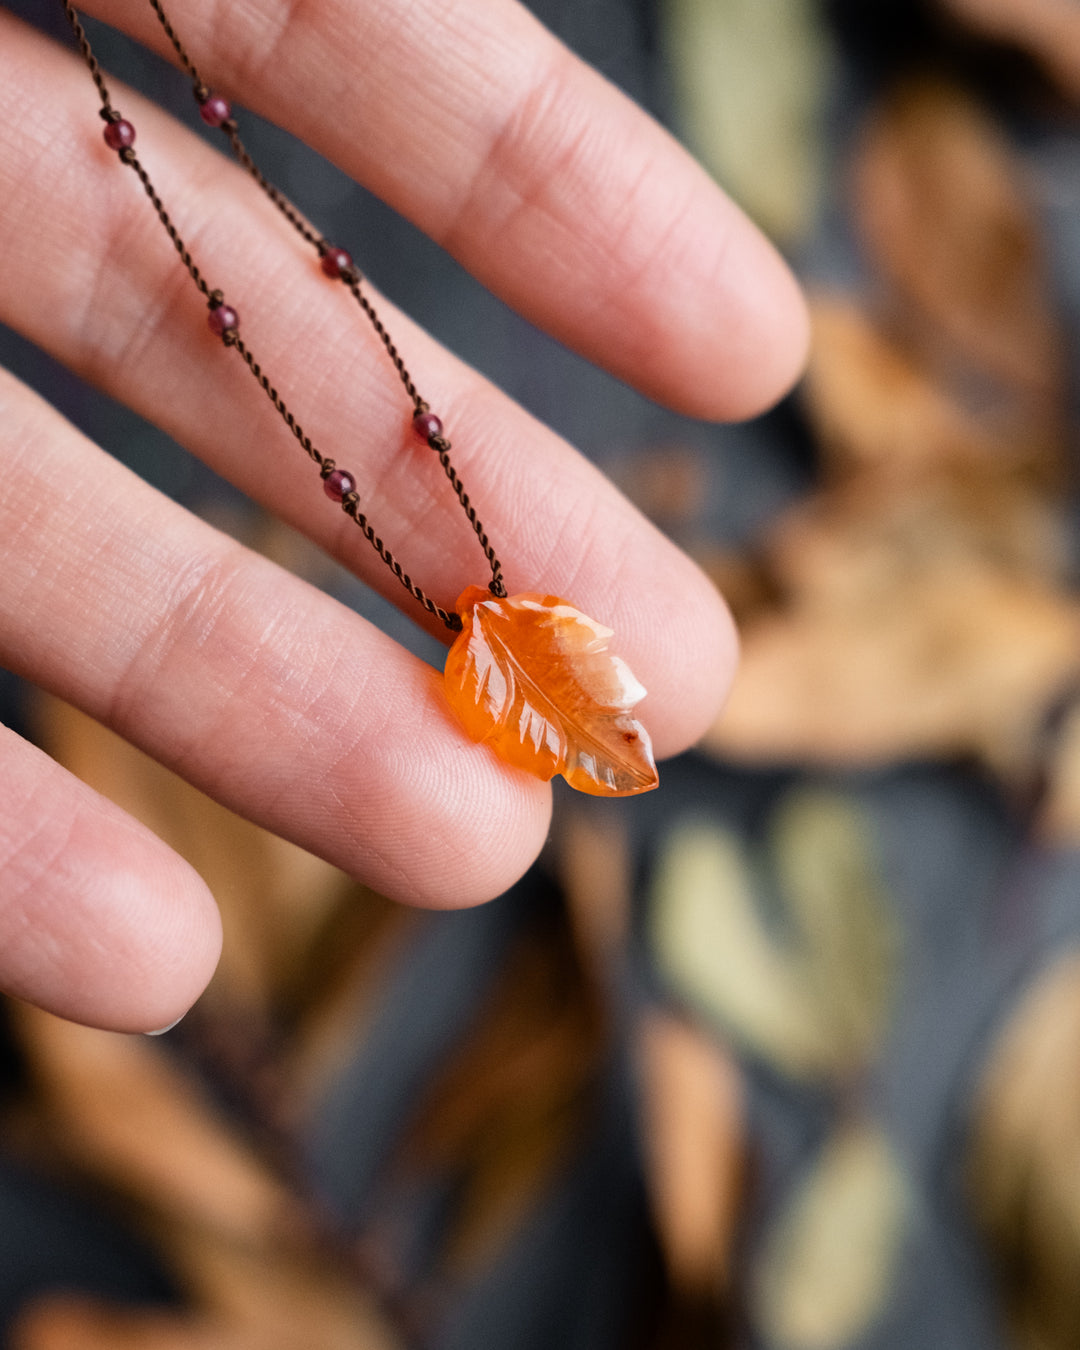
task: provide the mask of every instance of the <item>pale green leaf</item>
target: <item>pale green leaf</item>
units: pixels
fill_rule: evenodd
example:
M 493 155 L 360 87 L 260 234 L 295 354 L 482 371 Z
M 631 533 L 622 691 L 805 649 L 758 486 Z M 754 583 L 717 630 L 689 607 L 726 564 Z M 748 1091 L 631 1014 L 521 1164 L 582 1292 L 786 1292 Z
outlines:
M 894 917 L 883 886 L 867 819 L 853 800 L 838 793 L 817 789 L 800 789 L 789 794 L 778 808 L 770 832 L 773 859 L 783 900 L 798 940 L 803 977 L 820 1016 L 829 1029 L 838 1069 L 854 1071 L 865 1064 L 879 1044 L 886 1026 L 899 940 Z
M 728 829 L 703 821 L 687 821 L 672 831 L 666 842 L 654 876 L 650 910 L 654 948 L 662 971 L 682 995 L 711 1016 L 722 1021 L 737 1040 L 793 1075 L 813 1076 L 829 1070 L 835 1057 L 828 1029 L 820 1017 L 796 962 L 765 931 L 757 908 L 753 878 L 739 839 Z
M 883 1311 L 894 1284 L 910 1209 L 907 1183 L 887 1140 L 869 1125 L 855 1124 L 834 1136 L 768 1237 L 758 1265 L 752 1291 L 752 1310 L 756 1327 L 775 1350 L 840 1350 L 867 1329 Z

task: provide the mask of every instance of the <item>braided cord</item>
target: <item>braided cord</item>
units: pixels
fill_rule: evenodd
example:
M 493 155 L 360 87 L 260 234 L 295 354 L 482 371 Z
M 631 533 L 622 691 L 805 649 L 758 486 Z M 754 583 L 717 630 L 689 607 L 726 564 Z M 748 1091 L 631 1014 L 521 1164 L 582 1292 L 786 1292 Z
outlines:
M 235 119 L 230 115 L 221 121 L 220 128 L 227 138 L 234 156 L 278 210 L 309 245 L 315 248 L 322 258 L 333 246 L 316 231 L 289 199 L 265 177 L 241 140 Z M 430 406 L 421 396 L 397 348 L 374 306 L 362 290 L 360 274 L 350 260 L 340 275 L 381 341 L 412 403 L 416 414 L 427 412 Z M 485 553 L 492 570 L 491 590 L 496 596 L 505 597 L 506 591 L 499 561 L 456 472 L 449 459 L 450 441 L 440 434 L 429 438 L 429 444 L 436 452 Z M 161 0 L 148 0 L 191 82 L 196 102 L 202 107 L 210 96 L 210 91 L 165 13 Z
M 112 104 L 104 77 L 72 0 L 60 0 L 81 52 L 98 90 L 108 143 L 136 176 L 191 279 L 209 304 L 211 324 L 226 346 L 236 350 L 291 433 L 319 469 L 329 494 L 336 499 L 397 579 L 422 608 L 454 632 L 461 632 L 462 618 L 436 604 L 407 573 L 361 511 L 354 475 L 339 469 L 334 460 L 319 452 L 239 334 L 238 319 L 220 290 L 210 289 L 133 147 L 134 131 Z M 499 561 L 466 490 L 450 459 L 451 444 L 442 433 L 441 421 L 430 416 L 428 403 L 421 397 L 402 358 L 376 310 L 361 287 L 360 274 L 346 253 L 336 249 L 314 230 L 292 203 L 263 175 L 241 141 L 231 112 L 225 104 L 226 116 L 217 122 L 228 138 L 234 155 L 291 225 L 325 259 L 329 253 L 342 260 L 338 267 L 323 270 L 341 277 L 360 306 L 383 345 L 411 401 L 417 421 L 432 424 L 425 438 L 434 450 L 492 569 L 491 593 L 503 598 L 507 593 Z M 204 106 L 212 96 L 167 17 L 159 0 L 148 0 L 192 83 L 197 102 Z

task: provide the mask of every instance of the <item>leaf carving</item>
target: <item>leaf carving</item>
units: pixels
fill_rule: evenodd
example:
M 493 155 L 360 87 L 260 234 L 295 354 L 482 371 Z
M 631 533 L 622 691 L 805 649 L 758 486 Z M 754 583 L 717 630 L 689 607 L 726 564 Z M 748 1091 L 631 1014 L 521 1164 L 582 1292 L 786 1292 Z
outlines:
M 561 599 L 529 592 L 501 600 L 476 585 L 465 590 L 456 606 L 465 626 L 448 653 L 444 674 L 448 702 L 471 739 L 488 745 L 505 761 L 546 781 L 560 772 L 572 787 L 592 795 L 619 796 L 636 794 L 658 786 L 658 778 L 648 733 L 630 712 L 646 693 L 623 661 L 607 652 L 612 632 Z

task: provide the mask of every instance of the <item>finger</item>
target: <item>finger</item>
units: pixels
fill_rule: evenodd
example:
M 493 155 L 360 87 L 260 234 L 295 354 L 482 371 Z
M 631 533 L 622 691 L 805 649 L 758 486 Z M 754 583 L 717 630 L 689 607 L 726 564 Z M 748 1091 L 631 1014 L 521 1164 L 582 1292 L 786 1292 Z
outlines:
M 794 282 L 774 251 L 677 143 L 629 100 L 569 52 L 522 7 L 511 0 L 475 0 L 467 5 L 447 5 L 441 0 L 326 0 L 302 5 L 276 0 L 255 7 L 188 0 L 176 20 L 204 78 L 302 137 L 430 234 L 490 288 L 561 340 L 663 402 L 698 417 L 734 417 L 754 414 L 785 391 L 802 367 L 808 326 Z M 93 0 L 88 9 L 164 52 L 169 48 L 149 7 L 124 0 Z
M 13 24 L 3 47 L 12 53 L 10 80 L 0 88 L 0 108 L 52 91 L 29 135 L 0 140 L 0 188 L 10 186 L 10 208 L 0 220 L 0 250 L 9 261 L 0 317 L 164 426 L 226 477 L 322 543 L 373 584 L 412 604 L 354 526 L 325 500 L 316 474 L 238 358 L 208 333 L 203 306 L 132 174 L 105 148 L 93 113 L 93 89 L 76 59 Z M 343 288 L 330 284 L 240 171 L 125 90 L 113 95 L 138 126 L 140 151 L 211 284 L 221 283 L 242 314 L 242 331 L 316 441 L 358 477 L 364 510 L 414 576 L 448 606 L 467 584 L 483 580 L 484 560 L 438 464 L 409 431 L 409 406 L 381 347 Z M 384 316 L 421 384 L 450 427 L 456 464 L 505 563 L 511 589 L 559 593 L 616 630 L 617 647 L 650 693 L 642 711 L 660 755 L 684 749 L 710 726 L 730 678 L 736 648 L 729 620 L 710 584 L 585 461 L 387 306 Z
M 491 899 L 518 878 L 538 852 L 547 830 L 550 797 L 545 785 L 504 768 L 487 751 L 466 741 L 445 707 L 435 672 L 343 606 L 185 513 L 87 442 L 44 403 L 8 376 L 0 375 L 0 458 L 7 467 L 0 485 L 0 663 L 81 707 L 239 813 L 322 856 L 395 899 L 447 908 Z
M 140 824 L 81 783 L 5 727 L 0 727 L 0 989 L 72 1020 L 117 1030 L 148 1031 L 167 1026 L 188 1010 L 213 973 L 221 943 L 220 919 L 212 898 L 198 874 Z

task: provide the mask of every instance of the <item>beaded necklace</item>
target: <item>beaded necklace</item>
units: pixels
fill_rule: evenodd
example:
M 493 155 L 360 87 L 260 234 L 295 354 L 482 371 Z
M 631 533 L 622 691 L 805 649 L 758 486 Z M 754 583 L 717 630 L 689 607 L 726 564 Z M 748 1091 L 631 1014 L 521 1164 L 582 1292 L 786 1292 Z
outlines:
M 443 676 L 447 701 L 468 736 L 488 746 L 503 760 L 546 781 L 561 773 L 574 788 L 596 795 L 625 796 L 651 789 L 659 783 L 647 731 L 631 712 L 646 693 L 622 660 L 608 652 L 612 631 L 557 597 L 538 593 L 508 594 L 500 562 L 450 457 L 451 446 L 442 422 L 419 393 L 402 358 L 363 287 L 360 273 L 349 252 L 325 239 L 262 173 L 241 141 L 229 102 L 206 85 L 158 0 L 148 0 L 190 80 L 202 121 L 224 133 L 237 160 L 299 235 L 314 249 L 323 275 L 345 284 L 376 332 L 412 404 L 412 432 L 434 451 L 475 533 L 492 573 L 487 587 L 466 587 L 452 611 L 438 605 L 407 573 L 362 512 L 357 478 L 314 445 L 240 335 L 239 312 L 203 277 L 135 151 L 136 128 L 113 106 L 105 80 L 73 3 L 60 0 L 100 97 L 105 143 L 135 174 L 186 270 L 208 304 L 208 327 L 221 342 L 238 353 L 295 439 L 318 468 L 326 495 L 349 516 L 416 602 L 456 636 L 447 657 Z

